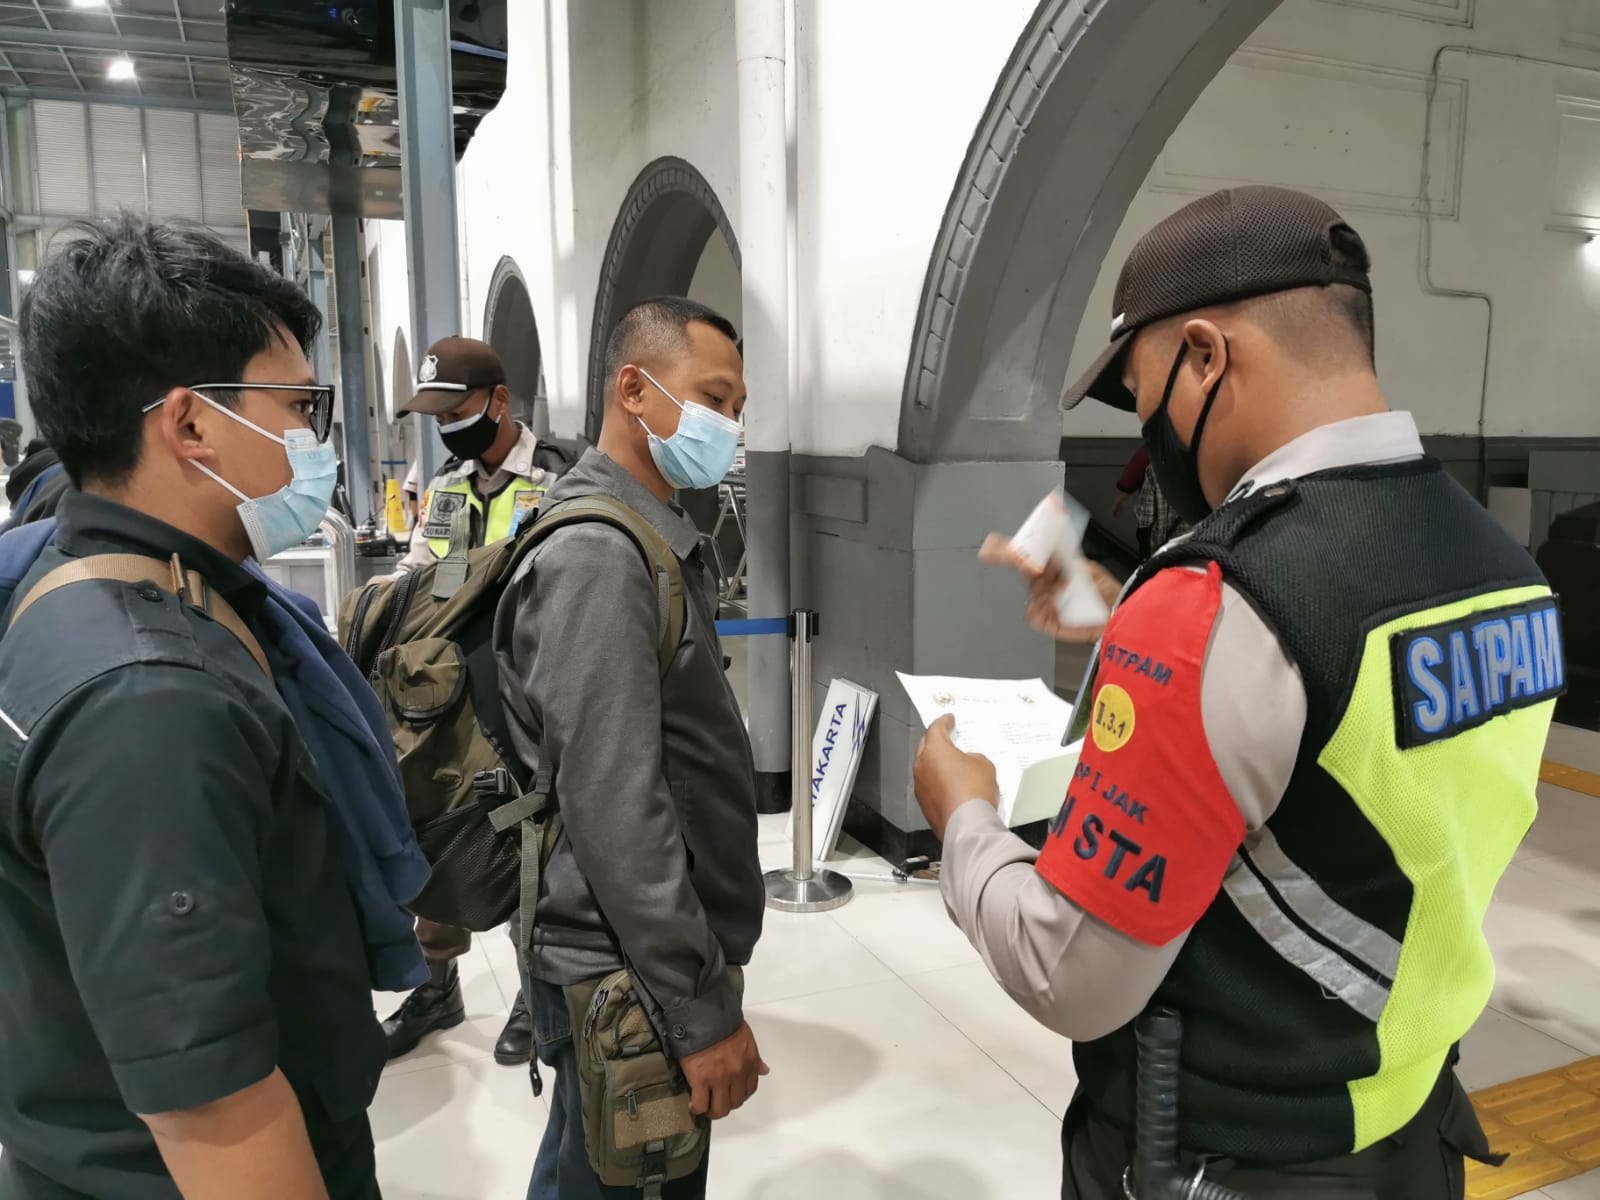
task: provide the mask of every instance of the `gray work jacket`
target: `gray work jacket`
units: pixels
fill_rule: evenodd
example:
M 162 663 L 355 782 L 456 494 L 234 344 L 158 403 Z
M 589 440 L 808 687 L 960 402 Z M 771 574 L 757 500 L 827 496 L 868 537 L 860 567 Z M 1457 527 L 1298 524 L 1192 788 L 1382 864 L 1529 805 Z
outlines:
M 542 880 L 530 964 L 535 978 L 570 986 L 619 969 L 624 954 L 661 1010 L 674 1056 L 696 1053 L 734 1034 L 743 1020 L 741 1004 L 726 967 L 747 965 L 761 929 L 765 898 L 758 858 L 753 763 L 741 711 L 726 677 L 715 622 L 717 603 L 713 580 L 701 560 L 698 533 L 688 518 L 662 502 L 607 456 L 592 449 L 550 492 L 546 503 L 599 493 L 618 498 L 654 526 L 672 548 L 683 568 L 687 618 L 683 640 L 664 680 L 659 672 L 657 595 L 653 579 L 631 538 L 610 526 L 591 524 L 559 530 L 534 552 L 502 598 L 494 631 L 501 691 L 515 749 L 523 763 L 549 769 L 564 828 Z

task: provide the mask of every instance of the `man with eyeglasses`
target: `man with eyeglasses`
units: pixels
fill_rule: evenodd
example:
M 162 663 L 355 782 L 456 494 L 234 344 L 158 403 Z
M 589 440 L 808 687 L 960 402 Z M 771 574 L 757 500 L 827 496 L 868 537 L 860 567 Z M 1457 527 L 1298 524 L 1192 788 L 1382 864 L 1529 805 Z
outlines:
M 501 358 L 486 342 L 453 335 L 432 344 L 421 363 L 413 397 L 399 411 L 434 418 L 450 458 L 428 484 L 409 550 L 398 566 L 401 574 L 443 559 L 450 553 L 453 530 L 464 539 L 457 550 L 471 550 L 511 537 L 527 522 L 566 463 L 559 452 L 510 415 L 511 399 Z M 467 1016 L 456 962 L 471 949 L 471 931 L 418 919 L 417 934 L 430 970 L 430 980 L 410 995 L 383 1023 L 392 1059 L 408 1054 L 428 1035 L 460 1026 Z M 503 1066 L 527 1065 L 532 1051 L 532 1021 L 520 992 L 494 1048 L 494 1059 Z M 459 528 L 453 522 L 464 511 L 466 520 Z
M 268 600 L 266 586 L 243 565 L 300 543 L 325 515 L 337 467 L 328 443 L 332 390 L 315 382 L 305 353 L 322 320 L 300 289 L 207 233 L 124 217 L 89 225 L 41 269 L 20 304 L 21 351 L 39 429 L 77 488 L 61 498 L 53 540 L 14 590 L 0 642 L 0 955 L 0 1195 L 17 1200 L 116 1196 L 136 1200 L 369 1200 L 379 1195 L 367 1110 L 386 1059 L 371 1002 L 372 974 L 326 786 L 250 628 Z

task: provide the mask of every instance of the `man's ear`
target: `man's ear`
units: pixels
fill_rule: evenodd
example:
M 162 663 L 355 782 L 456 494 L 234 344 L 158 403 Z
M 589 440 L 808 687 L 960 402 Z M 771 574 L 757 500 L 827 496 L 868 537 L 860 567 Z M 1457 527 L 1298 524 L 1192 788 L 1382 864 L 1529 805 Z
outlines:
M 489 407 L 493 416 L 497 421 L 509 414 L 511 406 L 511 394 L 505 384 L 500 384 L 495 386 L 491 395 Z
M 1208 319 L 1197 318 L 1185 323 L 1184 337 L 1189 347 L 1186 364 L 1187 368 L 1198 373 L 1200 377 L 1198 381 L 1202 394 L 1208 395 L 1225 373 L 1228 364 L 1229 352 L 1228 340 L 1217 325 Z
M 616 389 L 619 402 L 628 413 L 637 417 L 643 412 L 645 379 L 641 371 L 635 365 L 627 364 L 620 368 L 617 376 Z
M 225 419 L 196 393 L 186 388 L 174 388 L 168 393 L 162 406 L 154 412 L 153 428 L 148 432 L 164 444 L 174 457 L 190 460 L 207 460 L 215 457 L 216 422 Z

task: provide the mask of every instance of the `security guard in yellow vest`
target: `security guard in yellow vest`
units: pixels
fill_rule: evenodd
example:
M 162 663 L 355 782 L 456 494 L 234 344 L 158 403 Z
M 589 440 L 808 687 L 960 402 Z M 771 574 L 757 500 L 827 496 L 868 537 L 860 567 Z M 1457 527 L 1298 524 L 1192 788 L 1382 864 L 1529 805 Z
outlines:
M 398 566 L 403 574 L 447 556 L 454 515 L 464 507 L 471 509 L 469 550 L 513 536 L 535 509 L 556 475 L 535 462 L 542 449 L 533 433 L 510 416 L 511 397 L 500 358 L 488 343 L 455 335 L 436 342 L 421 361 L 413 397 L 400 411 L 436 418 L 445 446 L 452 456 L 429 484 L 409 551 Z M 384 1024 L 391 1059 L 410 1052 L 427 1034 L 461 1025 L 465 1013 L 455 961 L 471 947 L 471 932 L 419 919 L 417 933 L 432 973 L 431 981 L 412 994 Z M 520 993 L 495 1049 L 495 1059 L 504 1065 L 527 1064 L 531 1050 L 531 1021 Z
M 948 908 L 1009 994 L 1040 1021 L 1073 1040 L 1079 1088 L 1063 1124 L 1063 1200 L 1247 1195 L 1253 1199 L 1462 1197 L 1465 1158 L 1492 1158 L 1454 1070 L 1460 1039 L 1485 1011 L 1495 970 L 1482 922 L 1491 895 L 1533 819 L 1540 758 L 1565 673 L 1558 605 L 1529 555 L 1425 451 L 1410 415 L 1389 410 L 1375 376 L 1368 252 L 1356 232 L 1322 201 L 1280 188 L 1242 187 L 1193 201 L 1133 248 L 1116 289 L 1110 345 L 1063 402 L 1090 397 L 1139 416 L 1160 487 L 1193 530 L 1157 552 L 1131 579 L 1102 636 L 1068 736 L 1082 751 L 1041 852 L 1023 843 L 999 820 L 994 766 L 955 747 L 949 717 L 931 729 L 915 765 L 917 798 L 944 845 L 942 884 Z M 1029 567 L 998 537 L 984 557 L 1017 565 L 1033 585 L 1030 616 L 1044 631 L 1076 641 L 1053 615 L 1060 569 Z
M 451 458 L 430 482 L 422 502 L 420 525 L 399 568 L 403 573 L 447 556 L 453 516 L 464 506 L 472 510 L 470 550 L 513 536 L 553 481 L 553 475 L 537 463 L 539 441 L 527 427 L 510 417 L 511 398 L 499 356 L 486 342 L 453 335 L 434 343 L 420 365 L 414 396 L 400 411 L 434 416 Z

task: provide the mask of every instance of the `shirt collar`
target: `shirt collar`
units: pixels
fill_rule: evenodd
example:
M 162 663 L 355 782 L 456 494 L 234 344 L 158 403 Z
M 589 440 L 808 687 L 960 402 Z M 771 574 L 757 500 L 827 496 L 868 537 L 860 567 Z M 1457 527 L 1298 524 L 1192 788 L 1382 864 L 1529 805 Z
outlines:
M 551 499 L 561 499 L 570 486 L 574 494 L 584 494 L 583 482 L 592 482 L 599 490 L 620 500 L 655 528 L 679 559 L 688 559 L 700 545 L 700 531 L 681 509 L 664 503 L 629 472 L 598 449 L 589 449 L 575 467 L 565 476 L 552 493 Z
M 62 499 L 57 510 L 56 545 L 65 553 L 78 558 L 110 553 L 134 553 L 165 561 L 176 554 L 185 568 L 197 572 L 238 611 L 246 614 L 257 608 L 267 595 L 266 586 L 212 546 L 138 510 L 90 493 L 70 491 Z
M 535 470 L 534 455 L 538 442 L 536 435 L 519 421 L 517 425 L 519 432 L 518 439 L 498 469 L 490 470 L 480 461 L 471 464 L 477 474 L 485 478 L 491 478 L 503 472 L 519 478 L 532 478 Z
M 1338 468 L 1406 461 L 1421 457 L 1424 451 L 1414 419 L 1408 412 L 1392 411 L 1356 417 L 1318 427 L 1279 447 L 1247 472 L 1228 498 L 1230 502 L 1253 493 L 1262 486 Z

